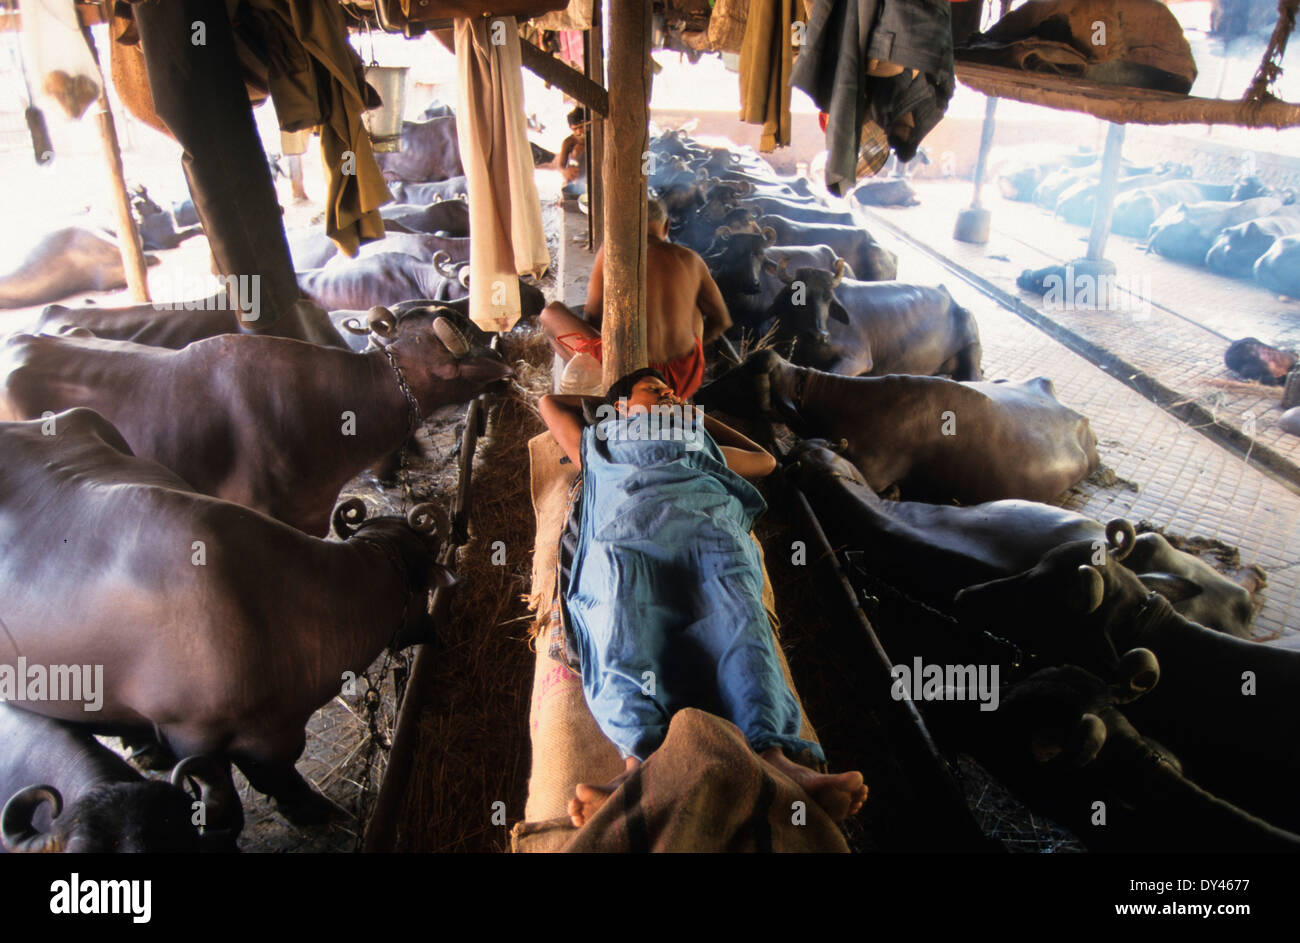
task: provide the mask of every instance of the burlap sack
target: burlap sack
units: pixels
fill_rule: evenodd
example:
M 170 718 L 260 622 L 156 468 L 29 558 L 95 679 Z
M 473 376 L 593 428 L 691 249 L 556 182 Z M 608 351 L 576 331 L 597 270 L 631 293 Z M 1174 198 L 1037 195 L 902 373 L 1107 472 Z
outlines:
M 593 20 L 593 0 L 570 0 L 568 6 L 561 10 L 536 17 L 532 21 L 533 25 L 541 30 L 563 31 L 574 30 L 582 31 L 591 27 Z
M 749 0 L 717 0 L 710 18 L 707 33 L 711 50 L 740 54 L 743 46 L 748 16 Z

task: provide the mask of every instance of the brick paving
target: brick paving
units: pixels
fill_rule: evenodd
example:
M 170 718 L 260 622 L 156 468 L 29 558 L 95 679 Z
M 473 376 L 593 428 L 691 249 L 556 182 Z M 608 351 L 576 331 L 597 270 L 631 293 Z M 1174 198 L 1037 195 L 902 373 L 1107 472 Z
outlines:
M 1269 578 L 1256 624 L 1256 636 L 1266 638 L 1300 627 L 1300 494 L 1208 438 L 954 274 L 930 256 L 869 221 L 877 239 L 899 254 L 899 274 L 905 281 L 946 285 L 957 300 L 976 314 L 983 342 L 985 376 L 1017 380 L 1040 375 L 1052 378 L 1059 399 L 1088 416 L 1097 435 L 1102 461 L 1117 477 L 1111 484 L 1096 475 L 1069 494 L 1064 505 L 1104 521 L 1121 515 L 1135 522 L 1146 520 L 1172 533 L 1216 539 L 1239 549 L 1242 564 L 1262 566 Z M 996 231 L 988 247 L 967 247 L 950 239 L 955 209 L 970 200 L 966 184 L 964 200 L 945 203 L 932 198 L 933 185 L 921 189 L 922 207 L 879 211 L 881 216 L 960 263 L 981 263 L 980 274 L 994 283 L 1008 282 L 1014 292 L 1014 276 L 1021 268 L 1046 264 L 1041 258 L 1066 258 L 1016 252 L 1014 264 L 986 259 L 1010 249 L 1012 240 Z M 1201 339 L 1197 350 L 1171 348 L 1170 334 L 1134 323 L 1125 315 L 1110 321 L 1111 331 L 1099 330 L 1088 338 L 1103 346 L 1145 335 L 1149 352 L 1141 361 L 1144 370 L 1149 364 L 1161 380 L 1190 396 L 1199 395 L 1186 378 L 1226 377 L 1220 352 Z M 1151 321 L 1180 322 L 1178 340 L 1214 336 L 1204 329 L 1157 309 L 1151 312 Z M 1052 318 L 1068 318 L 1070 329 L 1085 334 L 1088 319 L 1106 317 L 1075 312 L 1052 312 Z M 994 227 L 1010 225 L 1015 214 L 1002 212 L 1004 203 L 994 196 Z M 1244 397 L 1240 394 L 1214 407 L 1220 415 L 1232 416 Z M 1260 441 L 1266 441 L 1267 420 L 1257 419 Z M 1121 354 L 1137 363 L 1137 353 L 1126 346 Z M 1204 360 L 1200 373 L 1189 365 Z

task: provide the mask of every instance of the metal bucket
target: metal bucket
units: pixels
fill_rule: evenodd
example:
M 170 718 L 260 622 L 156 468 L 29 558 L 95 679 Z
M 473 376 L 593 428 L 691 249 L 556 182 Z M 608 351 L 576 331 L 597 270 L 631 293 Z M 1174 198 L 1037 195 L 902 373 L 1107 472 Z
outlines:
M 383 104 L 363 113 L 363 120 L 371 139 L 374 152 L 389 153 L 400 150 L 406 78 L 409 68 L 371 65 L 365 68 L 365 79 L 380 95 Z

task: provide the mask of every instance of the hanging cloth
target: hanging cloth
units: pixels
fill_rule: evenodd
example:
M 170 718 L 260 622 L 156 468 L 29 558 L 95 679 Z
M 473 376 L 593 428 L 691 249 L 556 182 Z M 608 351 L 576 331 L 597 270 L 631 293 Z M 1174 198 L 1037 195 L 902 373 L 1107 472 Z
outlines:
M 550 260 L 543 227 L 524 110 L 519 39 L 514 17 L 481 18 L 455 20 L 455 48 L 459 69 L 457 123 L 459 148 L 467 179 L 470 211 L 470 317 L 481 329 L 508 332 L 521 315 L 518 275 L 545 273 Z M 498 46 L 493 39 L 505 40 Z
M 360 59 L 348 43 L 343 11 L 335 0 L 249 0 L 267 58 L 269 86 L 282 130 L 293 132 L 319 126 L 323 166 L 328 177 L 325 230 L 347 256 L 355 256 L 359 244 L 383 238 L 384 230 L 378 207 L 392 199 L 373 155 L 370 139 L 361 119 L 365 110 L 381 103 L 365 82 Z
M 767 153 L 780 146 L 789 146 L 791 137 L 791 119 L 790 115 L 793 23 L 797 20 L 803 21 L 804 13 L 802 0 L 756 0 L 749 7 L 739 62 L 741 109 L 740 117 L 743 122 L 763 125 L 759 149 Z

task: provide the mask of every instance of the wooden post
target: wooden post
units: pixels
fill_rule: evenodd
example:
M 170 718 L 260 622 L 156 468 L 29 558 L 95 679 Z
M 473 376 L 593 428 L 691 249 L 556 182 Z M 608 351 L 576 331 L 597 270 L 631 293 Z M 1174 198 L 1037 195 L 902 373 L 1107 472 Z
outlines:
M 588 249 L 593 251 L 603 240 L 604 190 L 602 180 L 602 167 L 605 119 L 604 114 L 591 114 L 587 135 L 587 143 L 585 160 L 588 195 Z M 584 38 L 584 61 L 587 77 L 598 85 L 605 86 L 603 39 L 603 25 L 601 4 L 593 4 L 593 21 Z
M 602 327 L 603 349 L 603 379 L 606 387 L 628 372 L 647 366 L 645 317 L 646 301 L 647 209 L 647 180 L 644 163 L 648 148 L 648 105 L 651 83 L 649 49 L 651 30 L 651 5 L 640 0 L 608 0 L 608 24 L 610 47 L 608 78 L 610 109 L 602 166 L 604 192 L 604 294 Z
M 121 254 L 127 285 L 135 302 L 146 302 L 151 300 L 142 243 L 131 209 L 130 197 L 125 183 L 123 163 L 115 123 L 107 95 L 107 85 L 99 55 L 89 28 L 84 26 L 82 32 L 99 69 L 101 91 L 96 106 L 98 110 L 97 118 L 118 224 L 119 249 Z
M 1118 177 L 1122 160 L 1122 148 L 1125 132 L 1125 125 L 1110 123 L 1108 129 L 1100 175 L 1100 179 L 1095 199 L 1093 217 L 1086 258 L 1095 261 L 1102 261 L 1113 215 L 1113 205 L 1117 190 Z

